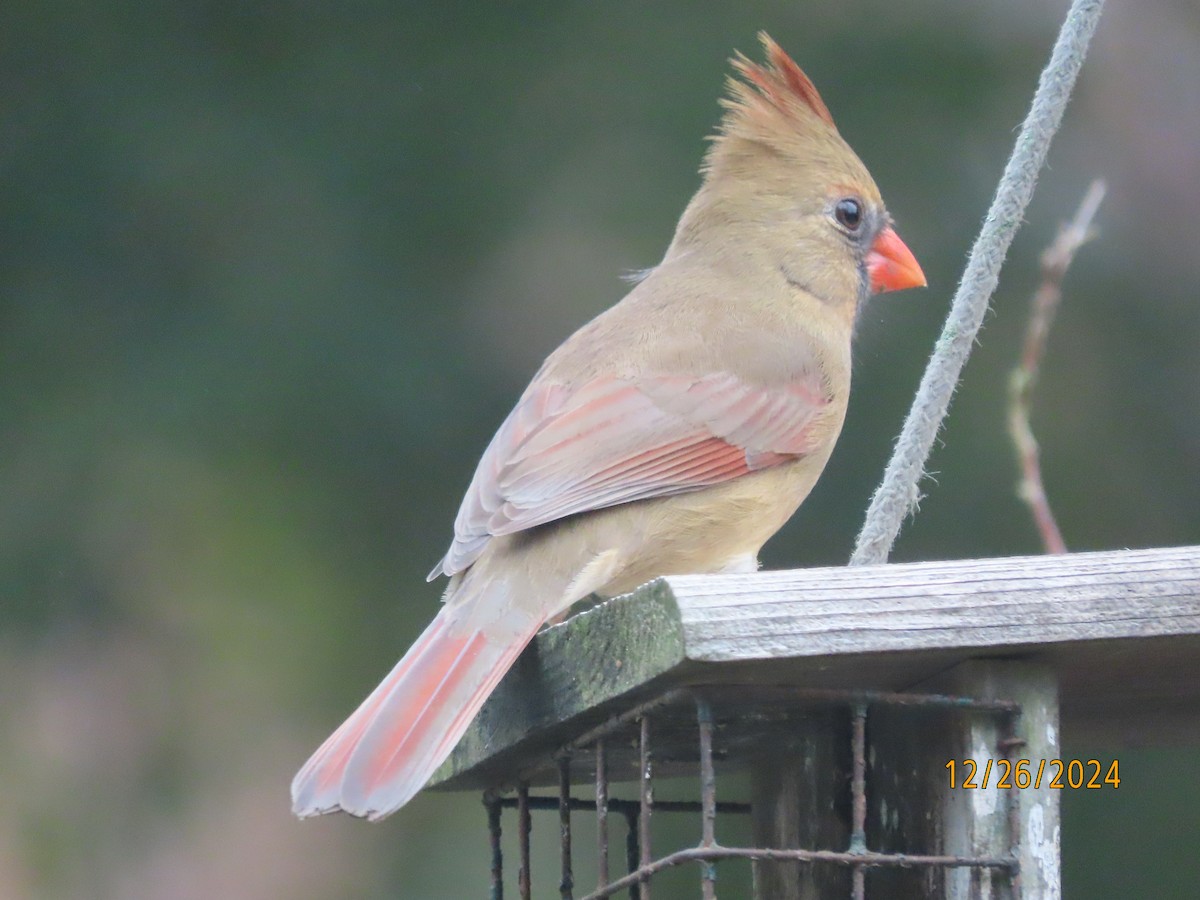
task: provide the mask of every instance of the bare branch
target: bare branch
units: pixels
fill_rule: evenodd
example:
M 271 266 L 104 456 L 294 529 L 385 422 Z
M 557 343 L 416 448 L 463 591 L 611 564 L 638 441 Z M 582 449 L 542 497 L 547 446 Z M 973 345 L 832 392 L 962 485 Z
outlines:
M 1033 433 L 1030 420 L 1033 389 L 1037 380 L 1040 363 L 1044 355 L 1047 336 L 1061 299 L 1063 279 L 1078 249 L 1095 235 L 1090 224 L 1107 190 L 1102 180 L 1094 180 L 1088 189 L 1073 219 L 1063 225 L 1056 239 L 1044 251 L 1041 258 L 1042 281 L 1032 297 L 1030 314 L 1020 363 L 1010 375 L 1008 425 L 1022 475 L 1018 485 L 1018 495 L 1029 507 L 1047 553 L 1066 553 L 1067 549 L 1046 495 L 1041 474 L 1039 446 Z

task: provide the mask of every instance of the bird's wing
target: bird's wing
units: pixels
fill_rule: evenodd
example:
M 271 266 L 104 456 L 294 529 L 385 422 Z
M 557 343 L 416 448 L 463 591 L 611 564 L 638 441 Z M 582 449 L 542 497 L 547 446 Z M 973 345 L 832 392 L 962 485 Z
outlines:
M 477 559 L 490 537 L 516 532 L 572 515 L 632 501 L 692 491 L 802 456 L 816 446 L 812 427 L 815 417 L 830 401 L 822 381 L 814 375 L 773 389 L 748 383 L 731 374 L 720 373 L 701 377 L 675 375 L 639 376 L 636 381 L 610 376 L 598 377 L 573 388 L 560 384 L 533 384 L 502 425 L 483 455 L 457 516 L 454 543 L 429 578 L 461 571 Z

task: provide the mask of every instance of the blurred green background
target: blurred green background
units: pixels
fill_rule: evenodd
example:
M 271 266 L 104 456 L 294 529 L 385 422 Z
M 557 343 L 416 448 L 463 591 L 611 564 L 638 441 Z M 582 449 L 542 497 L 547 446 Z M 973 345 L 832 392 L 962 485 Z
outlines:
M 483 811 L 476 795 L 424 795 L 380 827 L 337 817 L 299 824 L 288 815 L 288 784 L 297 766 L 390 667 L 437 608 L 438 589 L 422 579 L 449 541 L 452 518 L 477 456 L 544 355 L 573 329 L 622 296 L 620 274 L 656 262 L 691 191 L 733 49 L 756 53 L 755 31 L 766 27 L 815 79 L 845 135 L 872 170 L 931 288 L 878 299 L 864 315 L 857 347 L 855 398 L 841 444 L 821 485 L 764 557 L 773 568 L 844 562 L 1049 49 L 1066 2 L 791 2 L 319 3 L 281 0 L 131 4 L 30 1 L 0 11 L 0 897 L 11 898 L 483 897 L 488 865 Z M 1005 376 L 1016 357 L 1039 253 L 1096 175 L 1110 181 L 1097 242 L 1082 251 L 1071 273 L 1035 404 L 1049 492 L 1074 550 L 1200 543 L 1200 9 L 1190 0 L 1111 5 L 934 458 L 921 513 L 903 532 L 896 560 L 1038 552 L 1039 542 L 1013 492 L 1016 472 L 1004 430 Z M 1196 748 L 1122 749 L 1121 791 L 1065 797 L 1066 890 L 1071 897 L 1186 896 L 1199 884 Z M 1117 751 L 1067 745 L 1071 756 Z

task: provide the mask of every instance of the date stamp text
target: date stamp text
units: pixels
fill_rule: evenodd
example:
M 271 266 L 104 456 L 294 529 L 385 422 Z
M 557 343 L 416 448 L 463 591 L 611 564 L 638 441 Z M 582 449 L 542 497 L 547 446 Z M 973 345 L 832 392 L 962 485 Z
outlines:
M 1042 759 L 1038 760 L 1022 759 L 1012 760 L 1004 758 L 979 760 L 967 758 L 960 760 L 950 760 L 944 765 L 949 774 L 949 788 L 954 789 L 1041 789 L 1044 783 L 1050 789 L 1088 789 L 1119 788 L 1119 760 L 1103 761 L 1096 759 Z

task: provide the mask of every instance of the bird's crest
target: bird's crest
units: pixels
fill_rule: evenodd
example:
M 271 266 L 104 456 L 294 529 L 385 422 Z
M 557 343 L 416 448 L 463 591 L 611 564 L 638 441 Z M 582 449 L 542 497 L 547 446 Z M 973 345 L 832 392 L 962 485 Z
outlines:
M 804 129 L 815 118 L 836 133 L 836 127 L 829 111 L 812 81 L 776 42 L 766 32 L 759 32 L 759 38 L 767 58 L 764 64 L 754 62 L 740 52 L 731 61 L 738 77 L 731 76 L 728 81 L 729 96 L 721 102 L 727 111 L 721 126 L 722 136 L 739 136 L 762 139 L 765 134 L 778 133 L 781 126 Z

